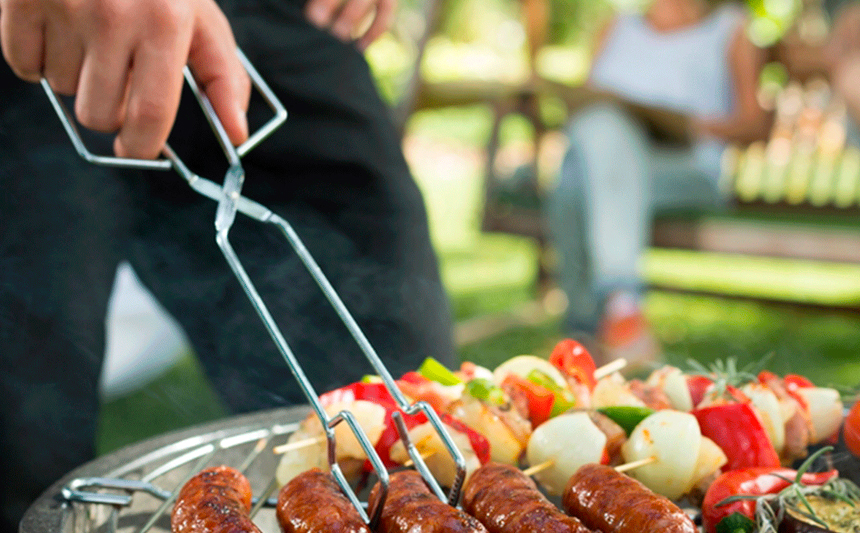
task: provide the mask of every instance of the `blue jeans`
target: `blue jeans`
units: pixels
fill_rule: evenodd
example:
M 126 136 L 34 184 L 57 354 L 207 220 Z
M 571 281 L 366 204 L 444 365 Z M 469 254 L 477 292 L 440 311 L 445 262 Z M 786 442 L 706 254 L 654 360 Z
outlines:
M 606 295 L 616 290 L 641 291 L 640 258 L 648 243 L 653 212 L 668 208 L 715 207 L 721 204 L 718 182 L 719 149 L 714 145 L 699 145 L 693 148 L 659 146 L 651 140 L 644 126 L 619 106 L 601 103 L 585 109 L 574 117 L 568 127 L 569 147 L 563 161 L 556 186 L 549 196 L 546 217 L 551 239 L 559 259 L 557 273 L 559 286 L 567 294 L 568 306 L 565 327 L 571 332 L 579 331 L 592 332 L 596 330 Z

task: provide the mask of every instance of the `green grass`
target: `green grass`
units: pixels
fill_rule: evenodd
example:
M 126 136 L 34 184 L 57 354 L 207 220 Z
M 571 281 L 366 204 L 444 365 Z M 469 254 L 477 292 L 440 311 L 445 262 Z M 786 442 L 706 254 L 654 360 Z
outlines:
M 151 436 L 226 416 L 227 411 L 213 390 L 193 355 L 187 352 L 176 365 L 140 390 L 107 402 L 103 406 L 100 419 L 96 447 L 100 455 Z

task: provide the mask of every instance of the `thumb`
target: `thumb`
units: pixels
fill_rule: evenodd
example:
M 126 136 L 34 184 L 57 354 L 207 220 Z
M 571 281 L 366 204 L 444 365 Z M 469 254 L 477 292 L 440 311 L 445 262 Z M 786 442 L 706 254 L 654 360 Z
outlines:
M 251 90 L 250 80 L 237 55 L 236 44 L 227 19 L 214 3 L 207 3 L 207 7 L 197 20 L 192 39 L 188 62 L 198 84 L 209 99 L 231 142 L 238 146 L 248 138 L 247 112 Z

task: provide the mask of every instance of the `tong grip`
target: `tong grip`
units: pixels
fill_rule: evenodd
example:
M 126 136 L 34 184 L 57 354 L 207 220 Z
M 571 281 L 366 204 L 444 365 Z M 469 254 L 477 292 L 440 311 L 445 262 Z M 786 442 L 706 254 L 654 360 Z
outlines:
M 225 132 L 207 97 L 199 88 L 189 68 L 185 67 L 183 72 L 186 79 L 216 136 L 230 164 L 238 165 L 241 158 L 266 138 L 286 120 L 288 112 L 241 50 L 237 48 L 237 54 L 253 85 L 273 112 L 274 116 L 250 136 L 242 145 L 234 148 L 228 139 Z M 95 165 L 123 168 L 151 170 L 170 170 L 176 163 L 169 158 L 151 160 L 99 155 L 92 153 L 85 144 L 78 130 L 77 124 L 67 107 L 54 91 L 46 79 L 42 78 L 40 83 L 60 120 L 76 151 L 86 161 Z

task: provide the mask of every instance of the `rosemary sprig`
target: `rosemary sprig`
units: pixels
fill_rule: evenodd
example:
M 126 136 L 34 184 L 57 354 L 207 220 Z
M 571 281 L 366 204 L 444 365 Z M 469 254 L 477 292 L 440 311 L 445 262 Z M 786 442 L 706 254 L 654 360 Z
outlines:
M 688 374 L 707 377 L 714 382 L 714 389 L 712 393 L 716 397 L 724 397 L 729 387 L 739 387 L 748 382 L 756 380 L 759 372 L 763 370 L 774 356 L 776 352 L 771 352 L 761 359 L 750 363 L 739 369 L 736 357 L 729 357 L 725 359 L 719 359 L 707 366 L 693 359 L 688 359 L 687 364 L 689 369 Z

